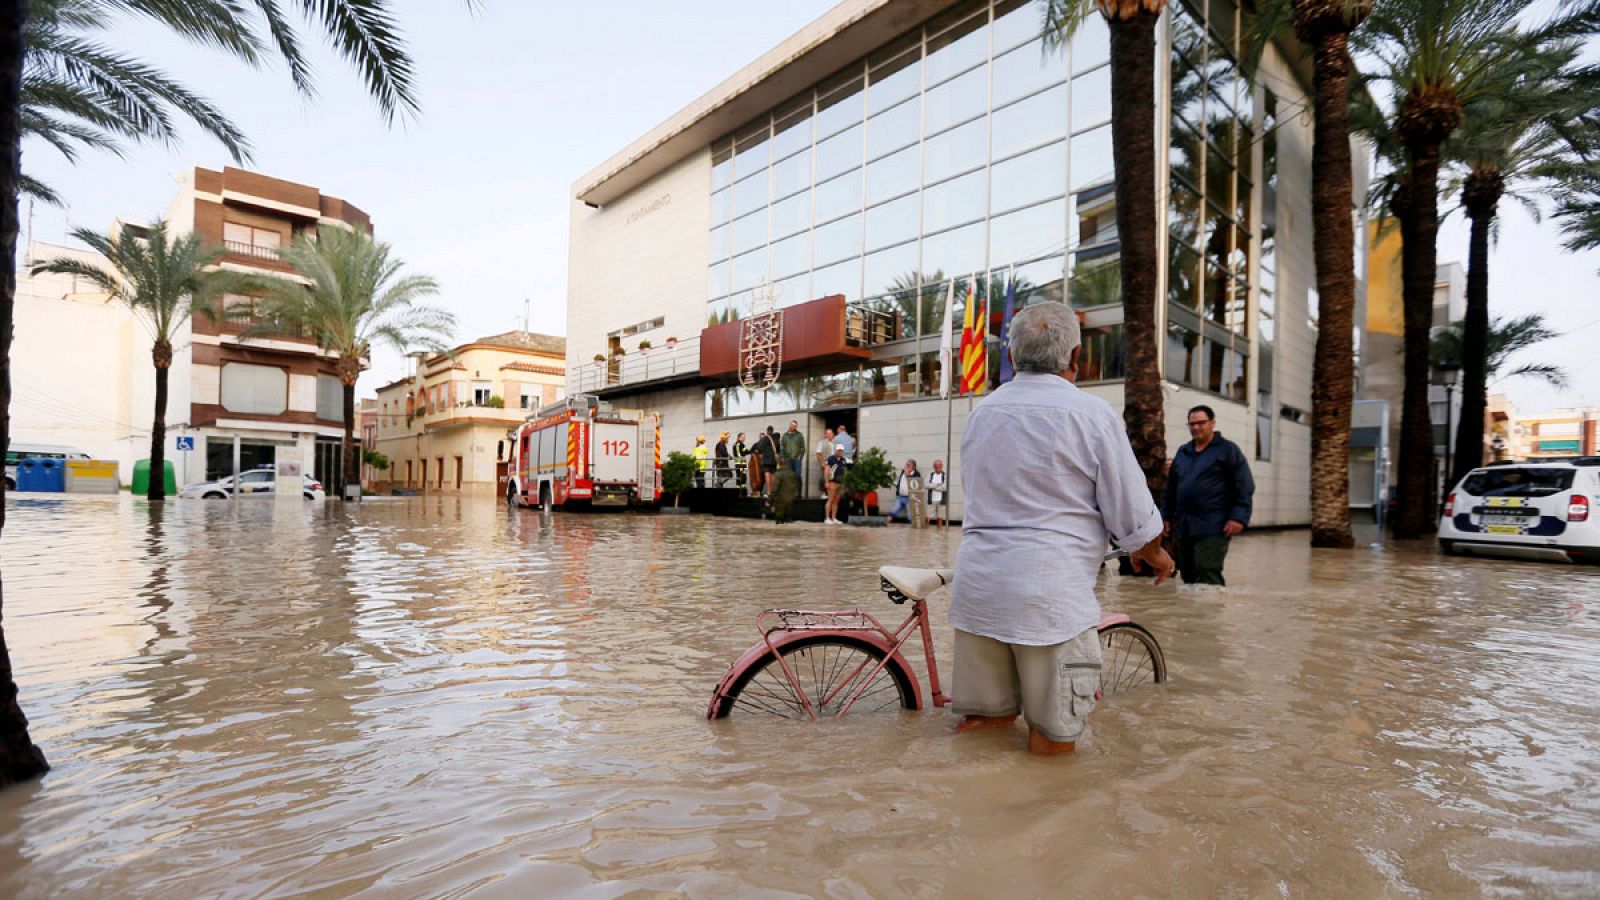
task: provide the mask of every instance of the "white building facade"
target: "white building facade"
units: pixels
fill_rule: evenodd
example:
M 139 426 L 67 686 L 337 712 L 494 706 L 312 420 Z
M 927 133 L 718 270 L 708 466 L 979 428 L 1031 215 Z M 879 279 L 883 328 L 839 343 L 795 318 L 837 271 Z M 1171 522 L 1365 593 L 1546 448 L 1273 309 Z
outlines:
M 1010 285 L 1017 305 L 1062 301 L 1076 308 L 1085 329 L 1080 385 L 1120 407 L 1123 371 L 1120 261 L 1112 175 L 1109 35 L 1095 14 L 1064 44 L 1045 34 L 1044 2 L 846 0 L 576 183 L 572 207 L 567 364 L 567 388 L 663 413 L 663 448 L 689 450 L 696 435 L 759 430 L 797 420 L 811 447 L 824 428 L 846 424 L 862 443 L 927 469 L 936 458 L 958 473 L 960 435 L 975 396 L 940 397 L 938 352 L 948 290 L 956 282 L 955 328 L 961 327 L 969 285 L 989 315 L 989 390 L 999 383 L 1001 314 Z M 1184 411 L 1201 402 L 1216 409 L 1220 431 L 1255 458 L 1257 525 L 1308 522 L 1309 412 L 1315 324 L 1307 64 L 1296 47 L 1269 47 L 1254 81 L 1240 77 L 1238 62 L 1246 24 L 1233 6 L 1173 1 L 1158 27 L 1158 138 L 1162 153 L 1161 365 L 1170 387 L 1166 421 L 1170 454 L 1185 439 Z M 783 361 L 770 390 L 747 390 L 737 375 L 740 324 L 769 306 L 781 310 Z M 956 477 L 951 512 L 959 520 L 962 492 Z M 811 493 L 819 474 L 807 465 Z

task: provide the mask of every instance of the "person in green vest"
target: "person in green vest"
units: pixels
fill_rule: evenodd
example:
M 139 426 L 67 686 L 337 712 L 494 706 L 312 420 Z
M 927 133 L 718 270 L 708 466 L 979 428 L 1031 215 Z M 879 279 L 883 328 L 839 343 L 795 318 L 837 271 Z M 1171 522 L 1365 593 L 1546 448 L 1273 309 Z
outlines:
M 698 467 L 697 482 L 702 488 L 705 483 L 705 477 L 710 465 L 710 451 L 706 444 L 705 436 L 701 435 L 696 437 L 696 444 L 692 452 L 692 456 L 696 460 Z

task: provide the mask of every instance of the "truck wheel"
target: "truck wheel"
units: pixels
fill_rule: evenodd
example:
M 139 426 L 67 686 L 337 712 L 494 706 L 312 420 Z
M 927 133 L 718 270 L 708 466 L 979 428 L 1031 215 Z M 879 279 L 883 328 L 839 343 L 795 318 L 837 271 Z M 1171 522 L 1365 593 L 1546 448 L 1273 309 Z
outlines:
M 508 506 L 514 509 L 518 506 L 516 485 L 513 483 L 508 483 L 505 500 Z
M 551 484 L 546 483 L 541 485 L 540 490 L 540 507 L 543 512 L 550 512 L 553 507 L 553 488 Z

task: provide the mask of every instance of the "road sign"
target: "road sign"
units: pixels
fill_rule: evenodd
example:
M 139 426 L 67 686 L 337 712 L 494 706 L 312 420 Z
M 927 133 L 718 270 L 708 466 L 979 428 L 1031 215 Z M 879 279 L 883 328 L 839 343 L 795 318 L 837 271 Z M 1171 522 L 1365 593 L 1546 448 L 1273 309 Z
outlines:
M 194 451 L 194 436 L 176 436 L 176 450 L 181 451 Z

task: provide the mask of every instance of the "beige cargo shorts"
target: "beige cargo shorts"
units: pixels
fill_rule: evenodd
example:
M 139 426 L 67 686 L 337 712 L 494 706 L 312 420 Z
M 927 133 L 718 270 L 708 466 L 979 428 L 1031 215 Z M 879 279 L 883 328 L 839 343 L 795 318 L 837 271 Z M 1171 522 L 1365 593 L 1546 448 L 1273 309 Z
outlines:
M 1102 663 L 1102 652 L 1096 628 L 1091 628 L 1064 643 L 1042 646 L 1010 644 L 956 629 L 955 634 L 955 658 L 953 711 L 959 715 L 1004 716 L 1022 714 L 1028 724 L 1054 742 L 1076 741 L 1085 729 L 1087 717 L 1095 706 Z

